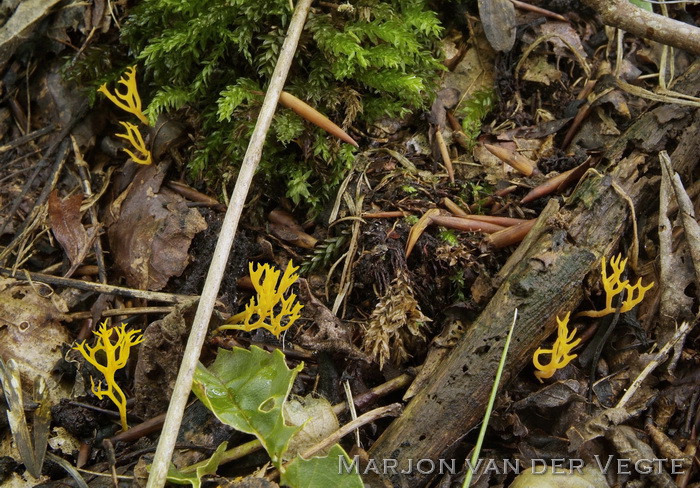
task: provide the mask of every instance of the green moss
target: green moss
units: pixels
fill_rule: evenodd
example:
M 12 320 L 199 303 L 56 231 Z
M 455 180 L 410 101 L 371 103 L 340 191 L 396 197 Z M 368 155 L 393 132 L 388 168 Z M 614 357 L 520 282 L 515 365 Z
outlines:
M 457 115 L 462 118 L 462 128 L 467 137 L 472 148 L 476 144 L 477 138 L 480 134 L 483 120 L 493 109 L 495 100 L 495 94 L 492 89 L 477 90 L 470 97 L 465 99 L 459 106 L 456 111 Z
M 161 113 L 188 107 L 188 114 L 195 114 L 195 149 L 189 164 L 193 177 L 206 177 L 211 184 L 225 184 L 234 178 L 247 146 L 262 100 L 257 92 L 264 91 L 274 68 L 292 13 L 289 0 L 143 0 L 131 12 L 122 32 L 124 40 L 144 69 L 143 96 L 150 101 L 146 113 L 153 120 Z M 385 116 L 402 116 L 414 110 L 424 109 L 430 103 L 442 65 L 434 56 L 441 28 L 434 12 L 428 10 L 424 0 L 358 0 L 335 7 L 316 5 L 310 14 L 285 89 L 308 103 L 344 127 L 361 126 Z M 327 201 L 354 161 L 353 149 L 312 126 L 290 111 L 281 109 L 276 113 L 260 167 L 264 183 L 270 188 L 286 187 L 286 195 L 296 203 L 304 202 L 314 207 Z

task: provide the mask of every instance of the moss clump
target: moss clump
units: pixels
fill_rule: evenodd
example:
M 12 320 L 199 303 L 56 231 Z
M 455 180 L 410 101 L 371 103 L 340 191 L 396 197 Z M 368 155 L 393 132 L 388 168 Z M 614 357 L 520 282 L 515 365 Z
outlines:
M 152 119 L 162 112 L 188 107 L 197 120 L 196 145 L 189 167 L 194 176 L 224 184 L 234 177 L 247 146 L 262 100 L 257 92 L 265 89 L 277 59 L 292 12 L 289 0 L 144 0 L 131 12 L 123 31 L 123 39 L 143 65 L 151 92 L 147 114 Z M 359 0 L 344 4 L 318 3 L 310 13 L 285 89 L 310 104 L 344 127 L 372 122 L 383 116 L 401 116 L 426 106 L 434 92 L 441 65 L 434 55 L 441 30 L 437 17 L 422 0 Z M 289 110 L 278 108 L 261 164 L 261 173 L 269 187 L 278 188 L 283 181 L 287 196 L 297 203 L 303 200 L 314 207 L 325 202 L 353 162 L 353 149 L 311 126 Z

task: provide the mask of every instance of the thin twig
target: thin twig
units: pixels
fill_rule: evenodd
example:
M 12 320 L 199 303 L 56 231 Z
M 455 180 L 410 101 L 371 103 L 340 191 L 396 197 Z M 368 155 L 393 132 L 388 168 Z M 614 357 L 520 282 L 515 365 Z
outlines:
M 337 443 L 346 435 L 368 423 L 373 422 L 381 418 L 389 416 L 399 416 L 402 410 L 402 406 L 399 402 L 386 406 L 377 408 L 367 412 L 354 420 L 345 425 L 300 455 L 305 459 L 309 459 L 318 453 L 332 446 Z M 270 481 L 276 479 L 279 475 L 278 470 L 273 470 L 265 477 Z
M 94 231 L 98 233 L 95 238 L 94 245 L 95 258 L 98 268 L 98 278 L 101 283 L 107 283 L 106 269 L 99 231 L 99 222 L 95 206 L 89 206 L 88 213 Z M 77 142 L 73 136 L 71 136 L 75 158 L 75 162 L 81 179 L 81 184 L 86 200 L 93 196 L 89 174 L 89 167 L 87 163 L 83 158 Z
M 518 8 L 536 13 L 558 20 L 565 22 L 569 22 L 567 18 L 561 15 L 551 11 L 517 0 L 511 0 L 511 4 L 512 3 Z
M 615 408 L 623 408 L 627 405 L 644 381 L 666 358 L 669 351 L 674 345 L 688 334 L 695 324 L 688 322 L 684 322 L 669 341 L 661 349 L 647 365 L 633 382 L 619 401 Z
M 86 100 L 79 108 L 77 112 L 66 127 L 59 133 L 55 140 L 49 147 L 40 161 L 36 165 L 34 171 L 25 182 L 19 195 L 15 198 L 9 211 L 5 214 L 5 218 L 0 227 L 0 236 L 12 220 L 14 215 L 25 198 L 35 179 L 42 170 L 48 165 L 48 161 L 53 155 L 77 123 L 83 118 L 89 107 Z
M 100 317 L 131 316 L 135 315 L 156 314 L 168 314 L 173 312 L 174 307 L 134 307 L 132 308 L 124 308 L 104 310 L 99 313 Z M 73 320 L 78 320 L 89 319 L 93 317 L 93 312 L 88 310 L 89 311 L 81 311 L 68 314 L 69 317 Z
M 58 180 L 58 178 L 68 155 L 68 140 L 61 141 L 59 152 L 52 167 L 50 175 L 47 182 L 39 196 L 32 203 L 32 208 L 28 215 L 16 231 L 15 236 L 0 254 L 0 263 L 4 263 L 5 259 L 9 256 L 14 249 L 19 247 L 24 242 L 25 238 L 38 224 L 38 218 L 41 213 L 43 206 Z M 0 236 L 6 226 L 12 220 L 12 215 L 20 206 L 13 207 L 0 228 Z M 29 189 L 24 187 L 21 196 L 25 196 Z M 18 263 L 21 252 L 18 252 Z M 18 197 L 20 204 L 23 199 Z
M 262 106 L 233 191 L 209 269 L 175 385 L 147 484 L 147 488 L 159 488 L 165 485 L 168 470 L 187 400 L 191 390 L 193 376 L 208 329 L 210 319 L 233 243 L 243 207 L 245 203 L 253 177 L 261 157 L 264 142 L 299 41 L 312 0 L 299 0 L 297 4 Z
M 191 302 L 200 298 L 192 295 L 182 295 L 142 290 L 97 283 L 74 279 L 65 278 L 22 270 L 15 272 L 11 269 L 0 267 L 0 275 L 20 279 L 27 279 L 52 285 L 69 287 L 83 290 L 134 298 L 139 298 L 170 303 L 184 303 Z
M 600 16 L 605 24 L 616 27 L 634 35 L 686 50 L 694 54 L 700 54 L 700 29 L 692 25 L 644 10 L 625 0 L 584 0 L 584 4 L 595 10 Z
M 15 139 L 9 143 L 5 145 L 0 146 L 0 154 L 10 150 L 18 147 L 37 138 L 49 133 L 55 130 L 56 126 L 54 124 L 50 124 L 44 128 L 38 129 L 24 136 L 19 137 Z

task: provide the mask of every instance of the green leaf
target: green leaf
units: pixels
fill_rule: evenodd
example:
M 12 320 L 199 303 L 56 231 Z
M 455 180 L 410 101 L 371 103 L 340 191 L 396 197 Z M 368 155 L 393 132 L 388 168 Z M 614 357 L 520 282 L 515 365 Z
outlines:
M 644 0 L 630 0 L 631 3 L 636 6 L 644 10 L 651 12 L 653 12 L 653 9 L 652 4 Z
M 220 443 L 216 450 L 205 464 L 197 468 L 195 472 L 186 472 L 178 470 L 173 464 L 169 469 L 167 475 L 167 480 L 173 483 L 182 485 L 189 484 L 195 488 L 200 488 L 202 482 L 201 478 L 206 475 L 215 474 L 227 447 L 227 441 Z
M 298 428 L 285 425 L 282 407 L 290 391 L 296 375 L 303 367 L 303 363 L 292 370 L 287 369 L 283 354 L 279 350 L 269 353 L 253 345 L 250 350 L 236 348 L 231 351 L 220 348 L 216 361 L 208 369 L 200 364 L 196 369 L 192 389 L 203 404 L 212 411 L 221 422 L 231 426 L 240 431 L 255 435 L 261 442 L 275 465 L 279 465 L 282 454 L 286 451 L 289 441 Z
M 357 470 L 353 468 L 349 474 L 346 466 L 351 466 L 351 461 L 347 454 L 340 445 L 336 444 L 330 450 L 327 457 L 316 457 L 306 460 L 298 456 L 287 465 L 286 469 L 281 475 L 281 484 L 296 488 L 363 488 L 364 484 Z

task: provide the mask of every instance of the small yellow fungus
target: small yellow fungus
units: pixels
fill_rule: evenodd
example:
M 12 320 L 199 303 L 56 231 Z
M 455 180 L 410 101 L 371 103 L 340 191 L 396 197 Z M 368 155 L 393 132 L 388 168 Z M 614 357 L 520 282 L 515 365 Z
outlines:
M 653 287 L 654 282 L 652 282 L 646 287 L 642 285 L 642 280 L 640 277 L 635 285 L 630 285 L 628 280 L 620 281 L 621 276 L 626 266 L 627 258 L 623 260 L 621 254 L 616 255 L 618 256 L 610 259 L 610 265 L 612 269 L 612 273 L 608 277 L 606 266 L 605 257 L 601 259 L 602 277 L 602 281 L 604 289 L 606 293 L 606 305 L 605 309 L 598 311 L 588 311 L 580 312 L 577 316 L 596 317 L 601 317 L 606 315 L 615 313 L 616 309 L 612 304 L 613 298 L 619 294 L 624 290 L 628 290 L 625 300 L 621 303 L 620 313 L 624 313 L 630 311 L 643 300 L 646 292 Z
M 135 153 L 128 149 L 124 148 L 123 149 L 130 157 L 134 162 L 139 164 L 148 165 L 152 163 L 152 159 L 150 151 L 146 147 L 144 140 L 137 126 L 127 122 L 120 122 L 127 132 L 123 134 L 116 134 L 116 136 L 125 139 L 130 142 L 135 149 L 144 157 L 142 158 L 138 157 Z
M 144 125 L 149 125 L 149 121 L 143 113 L 141 107 L 141 101 L 136 84 L 136 66 L 130 66 L 124 76 L 118 82 L 126 87 L 126 93 L 121 93 L 115 88 L 113 96 L 109 91 L 104 83 L 97 91 L 102 93 L 110 99 L 115 105 L 124 110 L 137 116 Z
M 87 361 L 103 374 L 106 384 L 106 388 L 102 390 L 102 380 L 96 386 L 91 376 L 91 390 L 101 400 L 105 395 L 116 405 L 119 411 L 122 430 L 128 429 L 126 414 L 126 397 L 115 381 L 115 373 L 126 365 L 130 353 L 131 347 L 142 342 L 143 338 L 139 330 L 125 331 L 126 324 L 112 328 L 107 328 L 106 321 L 99 325 L 94 334 L 98 339 L 97 344 L 93 347 L 86 345 L 86 340 L 72 348 L 80 352 Z M 117 335 L 116 342 L 112 343 L 110 337 L 114 331 Z
M 300 312 L 303 306 L 296 302 L 296 294 L 290 294 L 288 298 L 284 298 L 285 293 L 299 276 L 295 273 L 300 267 L 294 267 L 290 260 L 281 279 L 280 278 L 280 271 L 268 264 L 260 265 L 254 270 L 253 263 L 249 263 L 249 271 L 253 285 L 258 295 L 251 298 L 244 311 L 229 318 L 226 323 L 216 330 L 238 329 L 237 330 L 251 331 L 258 328 L 265 328 L 278 337 L 280 333 L 290 328 L 300 316 Z M 274 311 L 277 306 L 278 312 Z
M 552 377 L 555 371 L 564 367 L 578 355 L 570 354 L 571 350 L 581 342 L 581 338 L 573 340 L 577 330 L 576 328 L 569 334 L 568 327 L 568 323 L 571 312 L 568 312 L 562 321 L 557 316 L 558 328 L 558 333 L 557 338 L 551 349 L 538 348 L 533 355 L 533 363 L 536 369 L 535 375 L 541 383 L 543 379 Z M 540 354 L 551 354 L 551 359 L 548 365 L 542 365 L 539 360 Z

